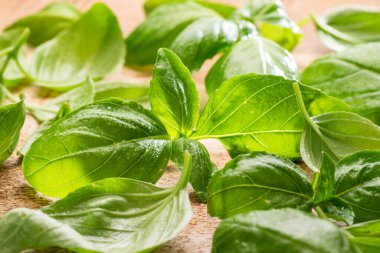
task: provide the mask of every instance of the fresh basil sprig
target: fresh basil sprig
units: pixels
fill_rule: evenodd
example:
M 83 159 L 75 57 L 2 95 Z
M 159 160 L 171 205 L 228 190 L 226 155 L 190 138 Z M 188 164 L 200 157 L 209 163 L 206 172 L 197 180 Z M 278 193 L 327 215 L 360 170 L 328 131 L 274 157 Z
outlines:
M 380 9 L 374 8 L 372 7 L 356 5 L 357 6 L 342 6 L 328 11 L 320 17 L 313 17 L 314 23 L 324 44 L 331 49 L 338 51 L 354 45 L 367 43 L 370 42 L 380 42 Z
M 53 246 L 57 246 L 79 252 L 102 252 L 106 253 L 117 252 L 146 252 L 152 250 L 177 235 L 188 223 L 192 215 L 191 206 L 186 188 L 191 170 L 191 156 L 185 151 L 183 168 L 181 177 L 177 185 L 171 188 L 160 188 L 149 183 L 125 178 L 110 178 L 102 180 L 76 190 L 57 202 L 38 211 L 23 208 L 13 210 L 0 219 L 0 247 L 3 253 L 17 253 L 26 249 L 42 249 Z M 15 227 L 15 223 L 21 225 Z
M 35 47 L 53 38 L 63 31 L 70 27 L 73 23 L 79 19 L 82 13 L 73 5 L 69 3 L 61 2 L 56 2 L 48 5 L 39 11 L 29 16 L 23 18 L 17 21 L 6 28 L 8 30 L 20 27 L 26 27 L 30 29 L 31 33 L 28 39 L 28 43 Z
M 305 69 L 302 74 L 301 81 L 306 84 L 322 90 L 330 95 L 342 99 L 352 107 L 355 112 L 371 120 L 377 124 L 380 124 L 380 61 L 377 55 L 380 50 L 380 43 L 369 43 L 348 48 L 340 52 L 334 53 L 318 59 Z

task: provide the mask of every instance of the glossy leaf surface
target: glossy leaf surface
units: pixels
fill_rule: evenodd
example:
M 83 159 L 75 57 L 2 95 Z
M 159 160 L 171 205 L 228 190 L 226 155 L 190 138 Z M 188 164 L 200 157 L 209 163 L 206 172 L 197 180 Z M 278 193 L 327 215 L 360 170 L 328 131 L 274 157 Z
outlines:
M 226 164 L 224 168 L 216 172 L 212 178 L 210 183 L 208 195 L 208 212 L 213 216 L 217 216 L 223 219 L 241 213 L 250 211 L 289 207 L 305 210 L 310 210 L 313 193 L 310 181 L 306 174 L 291 161 L 271 154 L 254 152 L 254 153 L 239 156 Z
M 24 176 L 35 189 L 49 196 L 64 196 L 71 191 L 94 181 L 110 177 L 127 177 L 155 183 L 161 176 L 171 155 L 171 142 L 166 135 L 164 127 L 150 112 L 133 102 L 128 102 L 118 99 L 107 99 L 82 107 L 59 120 L 39 138 L 34 142 L 24 158 L 23 167 Z
M 226 80 L 238 75 L 250 73 L 273 75 L 282 76 L 289 79 L 297 79 L 297 63 L 291 54 L 280 46 L 270 40 L 257 36 L 239 42 L 232 46 L 216 63 L 209 72 L 206 78 L 206 88 L 209 95 L 210 95 Z
M 330 199 L 333 198 L 334 193 L 336 184 L 335 177 L 335 164 L 331 159 L 326 153 L 323 153 L 322 158 L 322 160 L 320 170 L 320 177 L 318 185 L 315 194 L 313 202 L 316 203 L 322 202 Z
M 380 248 L 380 220 L 371 221 L 362 223 L 347 227 L 347 231 L 354 237 L 349 238 L 353 244 L 360 249 L 361 252 L 366 253 L 374 253 L 379 252 Z
M 310 216 L 300 211 L 289 209 L 279 209 L 281 210 L 261 211 L 250 212 L 237 215 L 222 221 L 214 234 L 212 252 L 239 253 L 249 253 L 253 252 L 258 253 L 282 253 L 286 252 L 299 253 L 335 253 L 339 252 L 352 253 L 357 252 L 350 243 L 349 239 L 345 232 L 335 225 L 325 220 Z
M 304 70 L 302 77 L 302 82 L 306 84 L 320 89 L 330 95 L 342 99 L 351 106 L 356 113 L 368 118 L 379 125 L 380 123 L 380 60 L 377 54 L 380 50 L 380 43 L 372 43 L 363 45 L 356 46 L 337 53 L 332 54 L 317 60 Z

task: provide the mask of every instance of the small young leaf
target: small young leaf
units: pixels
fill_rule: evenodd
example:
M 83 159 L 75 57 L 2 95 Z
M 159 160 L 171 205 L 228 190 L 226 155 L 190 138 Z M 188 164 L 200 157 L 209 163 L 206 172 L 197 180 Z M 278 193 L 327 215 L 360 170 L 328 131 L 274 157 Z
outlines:
M 19 138 L 21 129 L 24 123 L 26 114 L 24 102 L 22 101 L 17 103 L 4 106 L 0 106 L 0 161 L 0 165 L 12 154 L 18 143 Z
M 320 176 L 319 183 L 317 187 L 313 202 L 315 203 L 319 203 L 330 199 L 333 198 L 336 183 L 335 178 L 335 164 L 331 159 L 328 154 L 324 153 L 322 155 L 322 160 L 320 170 Z
M 291 207 L 303 210 L 310 210 L 313 194 L 313 192 L 310 181 L 306 174 L 291 161 L 271 154 L 254 152 L 248 155 L 241 155 L 227 163 L 223 169 L 216 172 L 213 176 L 209 185 L 208 200 L 208 212 L 213 216 L 217 216 L 223 219 L 237 214 L 255 210 L 265 210 L 275 208 Z
M 80 11 L 73 5 L 68 3 L 62 2 L 56 2 L 48 5 L 44 8 L 36 13 L 29 16 L 22 18 L 11 25 L 6 29 L 8 30 L 20 27 L 28 27 L 31 32 L 28 42 L 33 46 L 37 46 L 53 38 L 63 31 L 70 27 L 73 23 L 79 19 L 81 15 Z
M 68 29 L 55 38 L 43 44 L 37 48 L 32 66 L 31 73 L 35 83 L 52 89 L 65 90 L 73 88 L 81 84 L 89 76 L 94 79 L 98 79 L 114 70 L 122 64 L 125 53 L 125 49 L 121 32 L 116 18 L 110 9 L 105 5 L 101 3 L 97 3 L 88 11 L 75 23 Z
M 322 151 L 329 155 L 331 159 L 335 162 L 346 156 L 361 150 L 370 149 L 380 149 L 380 127 L 367 119 L 353 113 L 347 112 L 331 112 L 322 114 L 311 118 L 305 108 L 300 91 L 297 88 L 295 84 L 295 93 L 306 124 L 302 137 L 301 146 L 301 154 L 303 159 L 308 166 L 315 171 L 318 171 L 322 162 Z
M 303 119 L 297 104 L 292 85 L 295 81 L 284 79 L 283 77 L 267 75 L 246 74 L 234 77 L 224 82 L 218 90 L 212 94 L 201 115 L 196 127 L 197 131 L 191 138 L 197 139 L 212 138 L 218 138 L 229 149 L 231 156 L 254 151 L 264 151 L 291 158 L 300 158 L 299 145 L 304 124 Z M 344 110 L 348 107 L 338 100 L 330 97 L 320 91 L 306 86 L 302 86 L 304 99 L 311 110 L 319 113 L 334 110 Z
M 331 49 L 339 51 L 350 46 L 369 42 L 380 41 L 380 10 L 366 6 L 349 6 L 345 7 L 341 7 L 330 10 L 321 17 L 313 18 L 313 20 L 323 43 Z
M 148 252 L 176 236 L 188 223 L 192 215 L 190 202 L 184 186 L 167 189 L 157 187 L 151 184 L 130 179 L 116 178 L 111 178 L 96 182 L 90 185 L 76 190 L 63 199 L 39 211 L 27 209 L 16 209 L 10 212 L 0 220 L 0 247 L 3 253 L 17 253 L 26 249 L 42 249 L 53 246 L 57 246 L 82 253 L 94 252 L 111 253 L 117 253 Z
M 177 3 L 162 5 L 150 13 L 146 20 L 133 31 L 126 40 L 127 49 L 126 64 L 134 66 L 144 66 L 154 64 L 156 58 L 157 50 L 160 48 L 168 48 L 179 34 L 189 25 L 200 18 L 213 17 L 220 17 L 217 13 L 194 2 L 188 1 L 183 3 Z
M 183 138 L 179 138 L 173 145 L 173 160 L 178 166 L 183 167 L 184 162 L 183 159 L 183 155 L 186 150 L 191 154 L 192 158 L 192 165 L 190 177 L 190 182 L 197 195 L 201 202 L 206 203 L 207 201 L 207 191 L 212 174 L 216 171 L 216 167 L 210 160 L 209 154 L 207 150 L 200 142 Z
M 291 51 L 298 45 L 301 40 L 303 36 L 302 32 L 295 22 L 290 19 L 286 12 L 282 0 L 249 0 L 248 3 L 241 13 L 243 17 L 257 24 L 259 29 L 260 35 L 274 41 L 286 49 Z
M 46 195 L 62 197 L 71 191 L 95 181 L 109 177 L 126 177 L 155 183 L 161 176 L 171 155 L 171 141 L 167 136 L 164 126 L 147 110 L 133 102 L 127 102 L 115 98 L 99 101 L 76 110 L 57 121 L 39 138 L 34 142 L 24 158 L 23 165 L 24 176 L 33 187 Z
M 192 79 L 190 71 L 184 65 L 179 57 L 171 51 L 167 49 L 159 49 L 157 56 L 157 60 L 153 70 L 153 78 L 151 82 L 150 88 L 148 93 L 153 113 L 164 123 L 168 132 L 171 136 L 177 137 L 181 135 L 186 136 L 190 135 L 197 121 L 199 113 L 199 100 L 198 95 L 194 81 Z
M 336 189 L 334 193 L 335 197 L 345 202 L 352 207 L 355 213 L 355 222 L 370 221 L 368 220 L 380 219 L 380 150 L 366 151 L 358 152 L 343 159 L 336 164 L 337 168 L 336 169 Z
M 354 223 L 355 216 L 354 211 L 350 205 L 338 198 L 333 198 L 325 202 L 318 204 L 323 210 L 325 212 L 326 216 L 334 220 L 339 221 L 345 222 L 348 226 Z
M 300 211 L 289 209 L 279 209 L 281 210 L 261 211 L 250 212 L 237 215 L 222 221 L 214 234 L 212 252 L 216 253 L 220 252 L 229 253 L 246 253 L 250 252 L 261 253 L 282 253 L 286 252 L 297 253 L 336 253 L 340 252 L 349 253 L 357 253 L 356 249 L 352 246 L 346 233 L 338 227 L 331 223 L 325 220 L 310 216 Z
M 206 78 L 206 88 L 209 95 L 210 95 L 226 80 L 238 75 L 250 73 L 273 75 L 282 76 L 289 79 L 297 79 L 297 72 L 298 70 L 296 61 L 290 53 L 275 43 L 267 39 L 255 36 L 252 38 L 246 39 L 239 42 L 232 46 L 216 63 L 211 69 Z
M 320 89 L 330 95 L 342 99 L 352 107 L 353 111 L 369 119 L 380 125 L 380 59 L 376 56 L 380 50 L 380 43 L 369 43 L 352 47 L 343 51 L 329 55 L 317 60 L 304 70 L 302 74 L 302 82 L 313 87 Z

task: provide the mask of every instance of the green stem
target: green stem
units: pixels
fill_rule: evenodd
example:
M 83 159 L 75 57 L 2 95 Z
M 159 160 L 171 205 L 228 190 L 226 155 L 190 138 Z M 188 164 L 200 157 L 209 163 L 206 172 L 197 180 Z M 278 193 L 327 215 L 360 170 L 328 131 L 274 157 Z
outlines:
M 296 82 L 294 83 L 293 84 L 293 89 L 295 93 L 296 98 L 299 108 L 300 109 L 302 114 L 304 118 L 308 123 L 313 124 L 313 122 L 310 117 L 308 113 L 305 105 L 303 99 L 301 90 L 298 83 Z
M 184 153 L 184 160 L 182 172 L 181 177 L 176 187 L 177 190 L 180 190 L 186 187 L 190 177 L 192 164 L 192 157 L 189 152 L 189 151 L 186 150 Z
M 17 66 L 22 73 L 28 81 L 29 80 L 33 80 L 33 79 L 29 74 L 24 68 L 20 62 L 18 58 L 19 57 L 14 57 L 15 62 Z
M 324 219 L 328 219 L 327 215 L 326 215 L 320 206 L 316 206 L 315 209 L 316 212 L 320 218 Z
M 320 178 L 320 173 L 318 172 L 317 171 L 314 175 L 314 177 L 312 183 L 312 188 L 314 192 L 314 194 L 317 190 L 319 184 Z

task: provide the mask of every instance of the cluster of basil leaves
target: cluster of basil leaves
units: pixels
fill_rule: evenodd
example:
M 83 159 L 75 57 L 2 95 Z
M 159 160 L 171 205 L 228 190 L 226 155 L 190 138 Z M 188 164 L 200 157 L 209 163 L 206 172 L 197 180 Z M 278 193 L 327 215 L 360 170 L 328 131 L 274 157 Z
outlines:
M 254 248 L 259 252 L 276 252 L 290 246 L 293 252 L 376 252 L 379 248 L 379 165 L 380 129 L 378 124 L 378 62 L 375 56 L 379 45 L 375 43 L 360 45 L 318 60 L 305 70 L 300 79 L 310 86 L 314 85 L 332 96 L 297 81 L 297 64 L 287 49 L 293 49 L 302 36 L 296 24 L 287 17 L 281 1 L 251 1 L 243 10 L 201 0 L 148 0 L 145 5 L 148 17 L 126 40 L 127 55 L 118 23 L 110 10 L 104 4 L 97 4 L 83 14 L 70 4 L 54 3 L 37 13 L 12 24 L 0 37 L 1 80 L 3 84 L 0 95 L 16 103 L 0 107 L 0 123 L 5 126 L 0 132 L 0 163 L 8 158 L 16 146 L 27 111 L 43 122 L 19 152 L 24 155 L 23 172 L 26 179 L 36 190 L 48 196 L 65 198 L 41 210 L 15 209 L 0 220 L 1 249 L 9 252 L 58 246 L 80 252 L 137 252 L 151 250 L 173 237 L 186 226 L 191 216 L 191 207 L 185 188 L 189 180 L 202 203 L 207 201 L 210 214 L 224 219 L 214 235 L 214 252 L 249 252 Z M 124 60 L 127 65 L 144 69 L 155 62 L 150 87 L 121 82 L 99 81 L 107 74 L 120 67 Z M 65 92 L 43 106 L 31 105 L 15 98 L 9 90 L 30 83 L 46 88 Z M 212 68 L 205 81 L 210 98 L 200 116 L 197 90 L 190 71 L 199 69 L 206 59 L 224 51 L 223 55 Z M 217 173 L 205 147 L 197 140 L 218 138 L 235 158 Z M 162 175 L 170 159 L 183 169 L 180 181 L 175 187 L 164 189 L 153 185 Z M 312 217 L 293 209 L 316 212 L 322 217 L 344 222 L 350 227 L 341 229 L 326 221 Z M 313 183 L 303 171 L 287 158 L 298 160 L 302 158 L 315 173 Z M 31 65 L 26 62 L 25 41 L 37 48 Z M 145 104 L 148 93 L 151 110 L 124 99 L 134 99 Z M 361 87 L 357 85 L 358 77 L 366 81 Z M 257 211 L 287 207 L 292 209 Z

